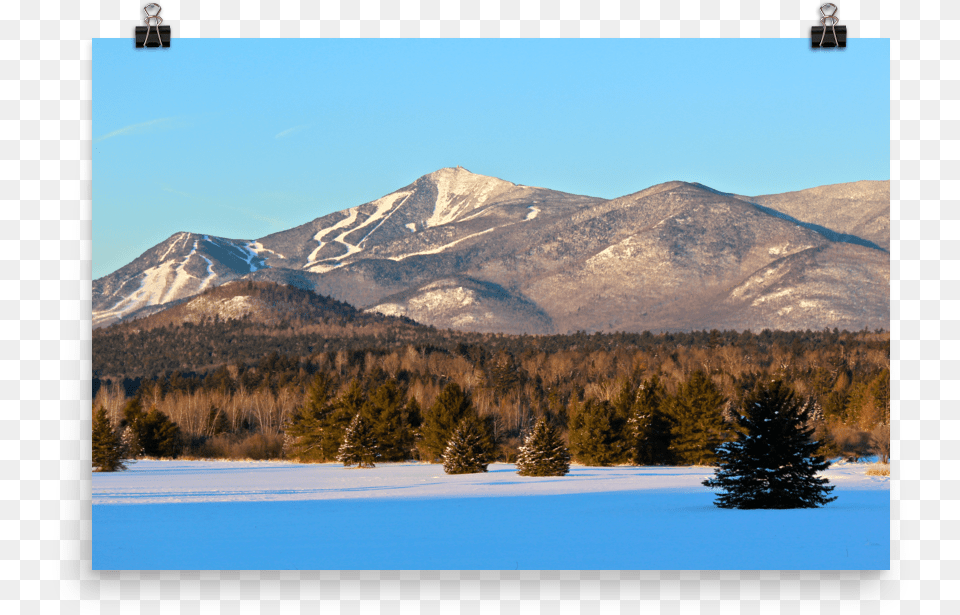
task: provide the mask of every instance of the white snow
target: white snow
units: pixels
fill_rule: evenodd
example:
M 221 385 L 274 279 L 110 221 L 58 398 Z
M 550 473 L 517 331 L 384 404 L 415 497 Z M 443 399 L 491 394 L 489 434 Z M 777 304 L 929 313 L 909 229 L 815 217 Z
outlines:
M 346 253 L 338 255 L 335 260 L 340 260 L 358 252 L 362 251 L 361 244 L 404 203 L 411 193 L 407 192 L 394 192 L 370 203 L 377 209 L 363 223 L 354 226 L 361 209 L 367 205 L 347 209 L 348 216 L 332 226 L 322 229 L 315 234 L 314 239 L 319 244 L 309 256 L 304 268 L 313 271 L 321 270 L 326 271 L 337 266 L 317 260 L 320 250 L 329 242 L 320 239 L 334 230 L 344 229 L 341 233 L 331 241 L 344 245 Z M 367 227 L 378 221 L 381 221 L 373 228 L 355 245 L 349 243 L 345 240 L 346 236 L 359 229 Z
M 534 206 L 529 206 L 528 209 L 530 210 L 525 219 L 526 220 L 530 220 L 535 219 L 541 210 Z
M 889 478 L 865 476 L 866 464 L 844 464 L 826 471 L 839 499 L 820 509 L 741 511 L 715 508 L 714 493 L 699 483 L 714 473 L 709 467 L 574 467 L 566 477 L 521 477 L 510 464 L 493 464 L 485 474 L 446 475 L 439 464 L 383 464 L 364 470 L 332 464 L 311 465 L 271 462 L 139 461 L 126 472 L 93 474 L 93 569 L 565 569 L 888 569 L 890 560 L 890 503 Z
M 364 310 L 370 312 L 377 312 L 387 316 L 402 316 L 406 315 L 407 311 L 405 307 L 399 304 L 393 303 L 387 303 L 385 304 L 381 304 L 369 309 Z
M 477 233 L 474 233 L 439 247 L 413 253 L 404 254 L 402 255 L 389 257 L 391 260 L 398 261 L 414 256 L 421 255 L 436 254 L 467 240 L 488 233 L 497 229 L 497 226 Z
M 416 227 L 416 223 L 409 223 L 404 226 L 412 232 L 416 232 L 417 228 Z
M 279 253 L 272 250 L 266 248 L 261 244 L 257 241 L 250 241 L 245 247 L 259 256 L 262 252 L 266 252 L 274 255 L 281 259 L 285 259 L 286 257 Z
M 198 291 L 199 292 L 207 288 L 215 277 L 218 275 L 213 271 L 213 265 L 212 261 L 201 254 L 200 256 L 207 264 L 207 277 L 203 281 Z
M 380 304 L 364 311 L 375 312 L 390 316 L 401 316 L 406 315 L 416 318 L 427 316 L 438 311 L 456 314 L 450 322 L 450 326 L 461 326 L 478 321 L 478 314 L 463 310 L 477 304 L 477 292 L 462 287 L 448 288 L 443 287 L 445 281 L 441 281 L 424 287 L 419 294 L 408 301 L 406 306 L 394 303 Z M 492 320 L 494 316 L 491 312 L 483 312 L 480 316 L 487 320 Z
M 357 245 L 361 246 L 366 240 L 372 234 L 396 212 L 409 198 L 412 193 L 396 193 L 396 198 L 390 199 L 393 195 L 389 195 L 375 202 L 378 206 L 377 212 L 360 227 L 367 226 L 376 219 L 380 220 L 376 227 L 366 234 Z M 393 204 L 400 195 L 404 198 L 393 208 Z M 382 215 L 384 211 L 390 211 L 386 215 Z M 385 203 L 387 209 L 382 209 Z
M 254 251 L 247 246 L 242 247 L 247 251 L 246 260 L 247 263 L 250 268 L 250 272 L 254 272 L 260 269 L 257 265 L 253 263 L 253 259 L 258 257 L 258 253 Z
M 161 262 L 180 242 L 185 242 L 189 237 L 188 233 L 182 232 L 177 234 L 177 238 L 172 241 L 165 252 L 160 258 Z
M 162 304 L 175 299 L 184 294 L 193 294 L 201 291 L 208 287 L 217 275 L 213 270 L 211 261 L 201 254 L 197 254 L 199 239 L 195 239 L 191 251 L 181 260 L 170 260 L 145 270 L 142 274 L 139 288 L 109 309 L 96 312 L 93 316 L 93 323 L 96 324 L 146 306 Z M 207 264 L 207 274 L 201 279 L 187 272 L 184 267 L 195 256 L 203 259 Z M 165 257 L 173 248 L 189 239 L 189 235 L 185 233 L 175 240 L 164 254 Z M 205 240 L 211 241 L 208 236 L 204 236 Z
M 513 184 L 497 178 L 474 174 L 460 167 L 442 169 L 430 175 L 436 185 L 438 193 L 433 213 L 426 221 L 426 227 L 438 226 L 452 222 L 469 209 L 477 209 L 497 194 L 517 186 Z
M 318 246 L 308 257 L 308 266 L 316 260 L 316 257 L 321 248 L 328 243 L 320 239 L 331 231 L 347 227 L 348 228 L 356 221 L 359 210 L 358 206 L 347 210 L 347 217 L 339 221 L 331 227 L 327 227 L 320 230 L 314 235 L 314 240 L 318 242 Z
M 192 249 L 184 258 L 182 262 L 176 265 L 172 262 L 164 263 L 164 265 L 169 264 L 176 272 L 173 279 L 157 303 L 164 303 L 168 301 L 172 298 L 176 298 L 179 290 L 190 283 L 191 280 L 195 280 L 196 278 L 184 270 L 185 266 L 196 253 L 199 240 L 195 240 Z

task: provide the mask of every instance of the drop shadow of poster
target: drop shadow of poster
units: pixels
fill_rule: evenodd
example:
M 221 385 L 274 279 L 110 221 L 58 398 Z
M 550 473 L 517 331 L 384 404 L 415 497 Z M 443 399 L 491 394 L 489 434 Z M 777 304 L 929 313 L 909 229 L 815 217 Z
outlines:
M 889 41 L 864 39 L 837 53 L 817 53 L 806 40 L 181 40 L 168 49 L 136 50 L 123 40 L 96 39 L 93 70 L 93 564 L 96 569 L 889 569 L 890 332 Z M 812 96 L 811 83 L 824 83 L 823 96 Z

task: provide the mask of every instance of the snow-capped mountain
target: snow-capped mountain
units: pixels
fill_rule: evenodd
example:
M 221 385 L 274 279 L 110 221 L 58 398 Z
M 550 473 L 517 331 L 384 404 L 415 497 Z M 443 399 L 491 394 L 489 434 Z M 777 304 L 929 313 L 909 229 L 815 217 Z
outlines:
M 211 286 L 216 286 L 266 267 L 266 263 L 261 254 L 267 251 L 256 241 L 241 241 L 212 236 L 181 232 L 152 248 L 123 268 L 93 282 L 93 323 L 95 327 L 116 321 L 142 308 L 166 303 L 201 292 Z
M 753 198 L 725 193 L 695 183 L 669 182 L 612 200 L 567 194 L 478 175 L 459 167 L 438 170 L 384 197 L 257 240 L 235 240 L 185 233 L 177 234 L 113 274 L 94 281 L 94 327 L 142 314 L 144 308 L 175 301 L 236 278 L 279 282 L 313 290 L 370 311 L 403 316 L 434 326 L 483 331 L 544 333 L 548 332 L 725 328 L 889 328 L 889 182 L 858 182 Z

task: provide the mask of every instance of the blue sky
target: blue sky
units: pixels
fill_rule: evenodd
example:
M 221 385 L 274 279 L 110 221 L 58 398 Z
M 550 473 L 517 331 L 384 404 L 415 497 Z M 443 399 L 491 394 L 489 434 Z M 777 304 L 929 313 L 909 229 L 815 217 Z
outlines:
M 859 38 L 843 51 L 812 51 L 807 39 L 591 39 L 536 40 L 178 39 L 166 50 L 135 50 L 129 39 L 93 40 L 93 279 L 114 271 L 175 232 L 190 231 L 242 239 L 257 238 L 383 196 L 438 168 L 461 165 L 473 172 L 574 193 L 613 198 L 668 180 L 697 181 L 722 191 L 759 195 L 864 179 L 889 179 L 889 40 Z

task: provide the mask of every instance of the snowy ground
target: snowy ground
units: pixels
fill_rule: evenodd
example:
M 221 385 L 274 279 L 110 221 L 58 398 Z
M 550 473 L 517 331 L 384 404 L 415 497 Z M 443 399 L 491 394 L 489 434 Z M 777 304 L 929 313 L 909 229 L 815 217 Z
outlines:
M 826 472 L 839 499 L 821 509 L 774 511 L 721 510 L 713 506 L 714 493 L 700 484 L 713 470 L 701 467 L 574 467 L 567 477 L 518 477 L 512 464 L 492 464 L 487 474 L 447 476 L 438 464 L 383 464 L 373 469 L 349 469 L 333 464 L 306 465 L 266 462 L 140 461 L 125 472 L 93 474 L 93 568 L 98 569 L 543 569 L 889 569 L 890 479 L 865 475 L 866 464 L 837 465 Z

